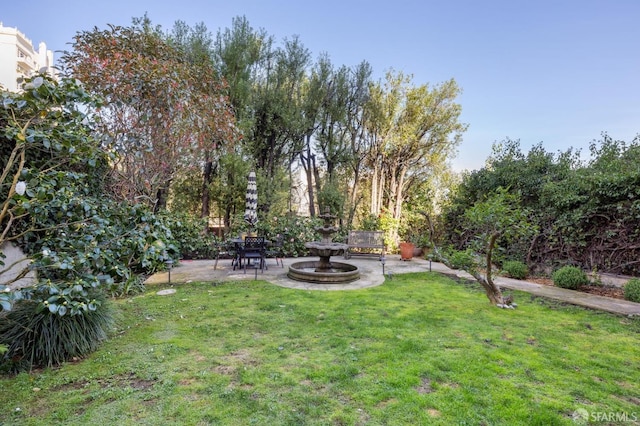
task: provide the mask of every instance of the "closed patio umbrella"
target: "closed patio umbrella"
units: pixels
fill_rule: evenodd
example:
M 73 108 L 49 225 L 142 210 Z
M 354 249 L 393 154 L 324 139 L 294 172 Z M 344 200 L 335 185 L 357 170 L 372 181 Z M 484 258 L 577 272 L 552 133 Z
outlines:
M 255 227 L 258 221 L 257 212 L 257 192 L 256 175 L 253 171 L 249 173 L 248 180 L 247 190 L 246 195 L 246 207 L 244 217 L 245 221 L 252 227 Z

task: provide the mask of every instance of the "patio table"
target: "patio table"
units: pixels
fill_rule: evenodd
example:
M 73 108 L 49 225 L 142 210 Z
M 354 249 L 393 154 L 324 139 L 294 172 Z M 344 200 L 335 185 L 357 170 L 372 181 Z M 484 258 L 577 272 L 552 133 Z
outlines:
M 235 250 L 235 255 L 232 260 L 232 269 L 234 270 L 237 268 L 242 269 L 242 260 L 240 254 L 244 246 L 244 239 L 240 238 L 233 238 L 228 241 L 234 244 Z M 271 241 L 265 239 L 265 246 L 268 247 L 271 245 Z

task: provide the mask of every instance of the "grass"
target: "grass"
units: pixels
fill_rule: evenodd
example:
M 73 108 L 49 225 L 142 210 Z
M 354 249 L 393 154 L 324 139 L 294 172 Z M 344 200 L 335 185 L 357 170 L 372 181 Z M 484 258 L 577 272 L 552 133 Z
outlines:
M 183 285 L 171 296 L 156 296 L 157 286 L 141 296 L 116 302 L 121 314 L 115 335 L 87 359 L 57 368 L 0 379 L 0 425 L 18 424 L 223 425 L 446 425 L 454 424 L 517 425 L 575 425 L 572 415 L 579 407 L 593 413 L 616 413 L 630 420 L 640 418 L 640 320 L 571 307 L 516 293 L 517 310 L 503 310 L 490 306 L 482 291 L 474 285 L 462 284 L 436 273 L 397 275 L 380 287 L 358 291 L 326 292 L 284 289 L 259 281 Z

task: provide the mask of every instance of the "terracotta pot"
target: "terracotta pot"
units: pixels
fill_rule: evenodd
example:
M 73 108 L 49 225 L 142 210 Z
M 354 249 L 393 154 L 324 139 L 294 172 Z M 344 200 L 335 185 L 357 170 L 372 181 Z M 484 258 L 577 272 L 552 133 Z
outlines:
M 407 242 L 401 242 L 399 245 L 400 250 L 401 260 L 409 260 L 413 258 L 415 246 L 413 243 Z

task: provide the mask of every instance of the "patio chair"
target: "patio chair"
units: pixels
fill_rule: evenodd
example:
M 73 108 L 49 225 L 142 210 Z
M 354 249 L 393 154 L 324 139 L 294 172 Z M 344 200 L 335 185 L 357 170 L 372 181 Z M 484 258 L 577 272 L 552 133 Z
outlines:
M 240 251 L 240 261 L 244 261 L 244 271 L 246 275 L 247 265 L 253 260 L 258 260 L 259 264 L 257 265 L 263 274 L 265 268 L 267 268 L 266 263 L 266 250 L 265 237 L 256 237 L 246 236 Z M 256 279 L 257 277 L 257 267 L 256 269 Z
M 235 269 L 237 260 L 237 254 L 235 245 L 229 241 L 223 241 L 216 239 L 214 246 L 215 255 L 215 259 L 214 270 L 218 269 L 217 268 L 219 258 L 228 259 L 232 259 L 232 263 L 233 269 Z
M 284 237 L 281 235 L 277 235 L 275 240 L 272 245 L 267 248 L 267 252 L 266 257 L 269 258 L 275 258 L 276 262 L 276 265 L 280 264 L 279 265 L 284 268 L 283 261 L 284 254 L 283 249 Z

